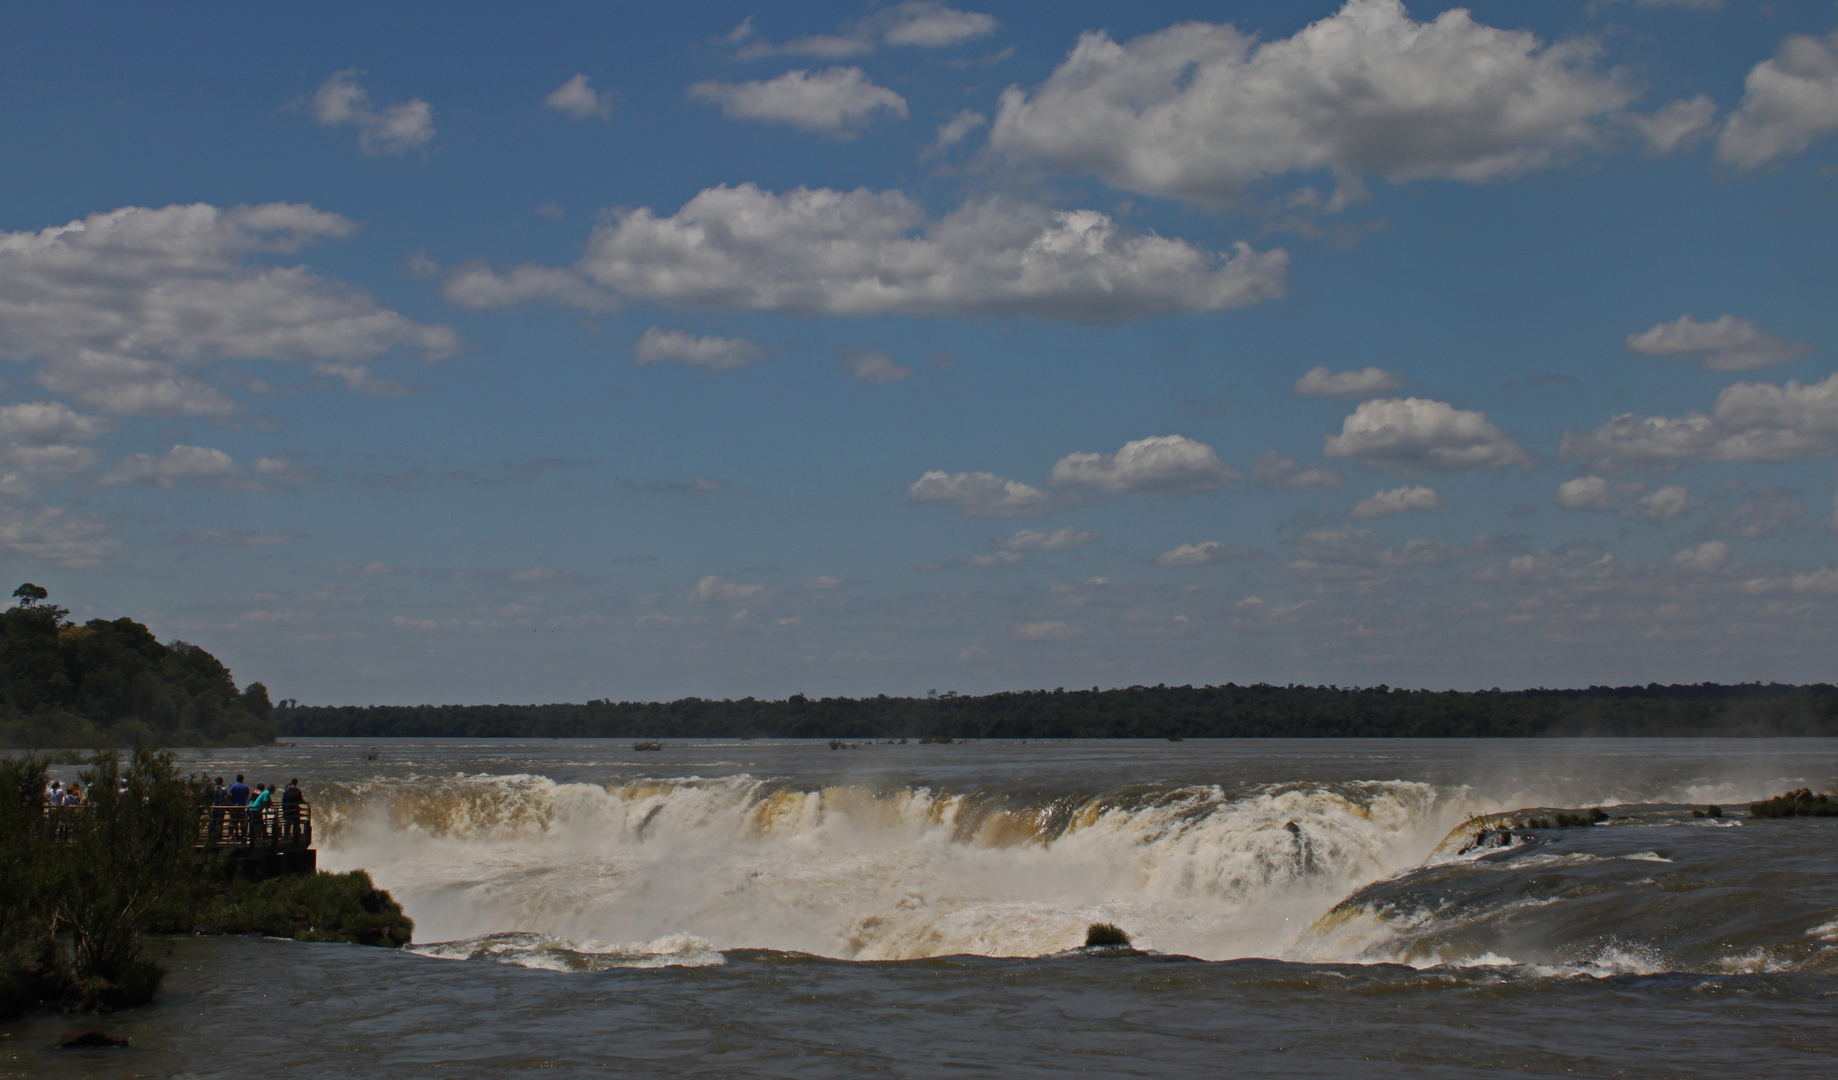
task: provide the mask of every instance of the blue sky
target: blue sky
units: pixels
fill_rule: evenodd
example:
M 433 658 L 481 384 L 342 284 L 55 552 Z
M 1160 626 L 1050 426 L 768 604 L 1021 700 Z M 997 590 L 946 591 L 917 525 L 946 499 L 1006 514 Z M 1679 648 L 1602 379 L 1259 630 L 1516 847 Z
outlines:
M 1272 681 L 1455 687 L 1831 679 L 1838 533 L 1838 313 L 1838 4 L 1653 0 L 1448 4 L 1351 3 L 623 5 L 18 5 L 0 18 L 16 55 L 0 73 L 0 561 L 85 617 L 130 614 L 305 702 L 546 701 Z

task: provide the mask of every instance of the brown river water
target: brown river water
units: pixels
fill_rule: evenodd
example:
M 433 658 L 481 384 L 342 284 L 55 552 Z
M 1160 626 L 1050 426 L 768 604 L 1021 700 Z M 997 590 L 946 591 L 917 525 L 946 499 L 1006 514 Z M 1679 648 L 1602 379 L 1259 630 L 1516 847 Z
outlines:
M 366 868 L 416 919 L 415 945 L 401 952 L 242 938 L 161 941 L 172 973 L 158 1003 L 104 1020 L 132 1050 L 49 1051 L 75 1019 L 42 1015 L 0 1026 L 0 1076 L 379 1076 L 407 1068 L 477 1078 L 538 1069 L 545 1075 L 795 1076 L 1096 1075 L 1100 1076 L 1838 1076 L 1838 820 L 1750 821 L 1746 803 L 1790 788 L 1838 786 L 1838 740 L 988 742 L 831 748 L 821 741 L 686 742 L 638 753 L 628 741 L 299 741 L 297 746 L 181 754 L 187 769 L 302 783 L 315 807 L 322 868 Z M 1591 828 L 1517 830 L 1512 846 L 1460 852 L 1475 814 L 1602 805 L 1611 818 Z M 1122 925 L 1145 954 L 1101 957 L 1072 951 L 1094 920 Z M 1731 808 L 1721 820 L 1691 815 L 1711 802 Z

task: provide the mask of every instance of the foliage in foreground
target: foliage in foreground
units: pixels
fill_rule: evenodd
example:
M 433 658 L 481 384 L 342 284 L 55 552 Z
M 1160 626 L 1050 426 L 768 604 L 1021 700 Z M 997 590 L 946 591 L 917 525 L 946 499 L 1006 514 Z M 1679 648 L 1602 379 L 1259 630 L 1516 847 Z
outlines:
M 1838 817 L 1838 795 L 1813 793 L 1810 789 L 1802 788 L 1750 805 L 1751 816 L 1759 818 L 1818 817 Z
M 0 612 L 0 746 L 42 747 L 259 745 L 275 737 L 269 692 L 258 682 L 239 692 L 228 669 L 206 650 L 182 641 L 160 643 L 147 627 L 128 618 L 94 619 L 80 625 L 68 621 L 68 610 L 48 603 L 46 589 L 29 583 L 16 589 L 17 606 Z
M 256 882 L 238 880 L 214 887 L 184 911 L 172 912 L 156 922 L 153 930 L 174 933 L 258 934 L 314 942 L 337 942 L 398 948 L 411 942 L 413 923 L 386 891 L 376 889 L 366 871 L 358 870 L 342 874 L 324 873 L 291 876 Z
M 1597 687 L 1575 690 L 1449 691 L 1229 684 L 1218 686 L 1137 686 L 1115 689 L 1030 691 L 971 696 L 841 698 L 766 700 L 595 701 L 554 705 L 287 706 L 276 709 L 275 718 L 282 735 L 358 738 L 690 738 L 781 737 L 853 739 L 915 739 L 922 743 L 950 743 L 952 738 L 1491 738 L 1557 736 L 1838 736 L 1838 687 L 1760 684 Z
M 102 752 L 81 776 L 91 801 L 88 807 L 46 814 L 40 805 L 48 778 L 46 763 L 33 755 L 0 759 L 0 1017 L 41 1002 L 93 1012 L 145 1003 L 156 992 L 164 971 L 145 955 L 141 934 L 157 912 L 188 900 L 209 867 L 193 843 L 202 790 L 178 775 L 170 753 L 136 749 L 125 769 L 119 753 Z

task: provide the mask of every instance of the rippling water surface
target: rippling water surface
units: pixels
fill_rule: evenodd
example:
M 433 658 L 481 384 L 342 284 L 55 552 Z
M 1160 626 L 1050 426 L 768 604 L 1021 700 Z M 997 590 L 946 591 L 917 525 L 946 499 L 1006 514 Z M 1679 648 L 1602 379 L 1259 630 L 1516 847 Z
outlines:
M 172 941 L 170 990 L 156 1005 L 110 1022 L 136 1039 L 136 1050 L 83 1057 L 96 1075 L 226 1075 L 277 1068 L 357 1075 L 436 1062 L 447 1075 L 486 1076 L 529 1068 L 709 1075 L 1112 1074 L 1362 1075 L 1819 1076 L 1838 1074 L 1838 821 L 1748 821 L 1746 802 L 1790 788 L 1838 785 L 1838 745 L 1827 741 L 1223 741 L 825 745 L 811 742 L 690 742 L 638 753 L 627 742 L 300 741 L 299 746 L 184 756 L 188 768 L 282 781 L 298 775 L 315 806 L 323 868 L 366 867 L 416 918 L 416 944 L 404 952 L 242 939 Z M 1512 829 L 1510 845 L 1465 851 L 1475 816 L 1603 805 L 1612 817 L 1594 828 Z M 52 1075 L 72 1062 L 42 1049 L 62 1021 L 42 1017 L 4 1029 L 0 1060 L 19 1075 Z M 1068 953 L 1094 920 L 1120 924 L 1149 955 L 1105 958 Z M 1711 802 L 1732 807 L 1723 819 L 1691 815 Z

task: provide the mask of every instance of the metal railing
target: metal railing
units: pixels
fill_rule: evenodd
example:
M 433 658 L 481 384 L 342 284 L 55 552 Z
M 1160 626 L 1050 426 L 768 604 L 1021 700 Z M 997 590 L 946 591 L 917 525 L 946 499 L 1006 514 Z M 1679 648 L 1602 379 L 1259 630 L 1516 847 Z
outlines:
M 197 845 L 202 848 L 248 848 L 305 849 L 312 845 L 312 817 L 309 803 L 291 805 L 272 805 L 259 809 L 230 806 L 212 806 L 200 810 Z

